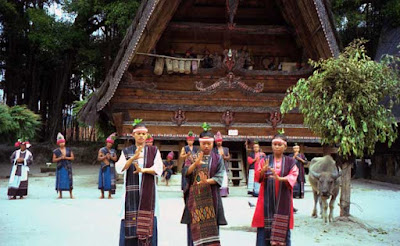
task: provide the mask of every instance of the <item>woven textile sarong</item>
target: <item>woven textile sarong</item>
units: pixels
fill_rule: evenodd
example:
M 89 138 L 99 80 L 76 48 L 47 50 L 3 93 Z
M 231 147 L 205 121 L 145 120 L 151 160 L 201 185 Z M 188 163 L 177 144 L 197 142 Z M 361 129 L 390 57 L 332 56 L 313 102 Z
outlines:
M 71 161 L 67 160 L 61 160 L 57 162 L 56 181 L 56 190 L 59 191 L 68 191 L 73 189 L 73 183 L 72 168 Z M 53 152 L 58 159 L 62 154 L 61 149 L 57 149 L 53 151 Z M 71 157 L 71 150 L 68 148 L 66 148 L 66 157 Z
M 277 242 L 281 243 L 286 244 L 286 239 L 289 228 L 290 214 L 291 196 L 291 192 L 284 183 L 280 183 L 279 186 L 278 194 L 276 194 L 276 180 L 269 176 L 272 174 L 267 172 L 264 177 L 265 186 L 264 193 L 264 211 L 265 235 L 266 245 L 270 245 L 271 242 Z M 285 159 L 290 157 L 283 157 L 282 160 L 281 177 L 286 176 L 295 164 L 289 165 Z M 269 165 L 272 169 L 274 166 L 274 160 L 273 155 L 269 155 Z
M 203 156 L 203 165 L 199 168 L 195 168 L 195 176 L 193 184 L 190 188 L 189 193 L 188 207 L 191 215 L 192 220 L 190 224 L 192 235 L 193 242 L 194 246 L 205 245 L 220 245 L 218 228 L 216 215 L 211 187 L 209 184 L 197 184 L 200 180 L 199 174 L 202 173 L 208 176 L 209 172 L 209 156 Z
M 203 245 L 220 245 L 219 234 L 216 217 L 210 185 L 206 184 L 202 184 L 198 185 L 192 185 L 190 189 L 190 194 L 188 204 L 192 219 L 191 224 L 190 223 L 194 246 Z
M 114 161 L 110 160 L 109 161 L 109 165 L 107 165 L 103 162 L 102 161 L 100 169 L 99 171 L 98 188 L 103 190 L 106 191 L 111 191 L 111 194 L 115 194 L 116 188 L 115 169 L 115 165 Z M 100 151 L 104 154 L 102 155 L 106 155 L 108 154 L 106 153 L 115 154 L 115 150 L 113 149 L 109 150 L 105 147 L 103 147 Z

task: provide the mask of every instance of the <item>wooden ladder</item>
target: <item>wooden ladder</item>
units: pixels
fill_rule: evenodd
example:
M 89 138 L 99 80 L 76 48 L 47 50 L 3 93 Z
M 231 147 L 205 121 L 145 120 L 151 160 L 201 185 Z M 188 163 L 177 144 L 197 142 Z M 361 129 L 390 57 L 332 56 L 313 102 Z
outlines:
M 229 169 L 228 177 L 230 182 L 235 186 L 239 186 L 241 182 L 244 183 L 246 182 L 244 175 L 245 171 L 243 163 L 242 155 L 241 151 L 230 151 L 231 157 L 231 159 L 228 163 Z

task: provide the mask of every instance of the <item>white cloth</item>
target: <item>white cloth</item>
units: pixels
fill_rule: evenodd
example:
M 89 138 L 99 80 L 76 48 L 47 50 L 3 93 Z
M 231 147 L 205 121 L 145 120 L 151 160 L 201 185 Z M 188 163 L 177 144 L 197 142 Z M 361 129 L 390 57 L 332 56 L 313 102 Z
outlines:
M 228 178 L 227 171 L 224 171 L 223 174 L 223 179 L 221 188 L 228 188 L 228 180 L 229 180 Z
M 247 188 L 248 192 L 253 192 L 254 188 L 254 169 L 249 169 L 248 178 L 248 184 Z
M 25 150 L 25 151 L 21 153 L 25 153 L 24 162 L 23 164 L 19 164 L 17 163 L 17 159 L 20 158 L 21 150 L 17 150 L 16 153 L 11 172 L 9 182 L 9 187 L 15 188 L 19 188 L 20 182 L 23 181 L 27 181 L 28 179 L 28 173 L 30 169 L 29 168 L 27 165 L 27 161 L 32 155 L 30 151 L 29 150 Z M 15 180 L 15 177 L 18 165 L 22 166 L 21 167 L 21 178 L 18 178 L 18 180 Z M 13 182 L 16 181 L 18 182 Z
M 122 194 L 121 205 L 120 216 L 121 220 L 124 219 L 125 215 L 125 205 L 126 191 L 125 193 L 126 185 L 126 170 L 123 170 L 127 161 L 123 151 L 118 161 L 115 163 L 115 167 L 118 174 L 124 174 L 124 182 Z M 163 170 L 163 164 L 160 152 L 158 149 L 155 157 L 153 166 L 149 168 L 153 170 L 159 178 L 162 174 Z M 156 181 L 156 176 L 154 180 L 155 184 L 155 215 L 158 219 L 160 214 L 158 200 L 159 200 L 158 195 Z M 142 169 L 144 165 L 144 149 L 142 149 L 141 153 L 138 160 L 138 164 Z M 141 188 L 142 173 L 139 173 L 139 193 Z

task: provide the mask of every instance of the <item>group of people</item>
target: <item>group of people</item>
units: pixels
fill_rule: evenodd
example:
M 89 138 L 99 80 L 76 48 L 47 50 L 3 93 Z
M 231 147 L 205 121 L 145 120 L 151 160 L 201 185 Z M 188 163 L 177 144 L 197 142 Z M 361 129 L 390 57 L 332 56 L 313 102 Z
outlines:
M 157 245 L 157 220 L 160 211 L 156 177 L 164 175 L 166 179 L 170 177 L 172 173 L 170 166 L 163 163 L 159 149 L 152 144 L 153 141 L 144 123 L 140 120 L 135 120 L 132 135 L 135 141 L 133 145 L 123 149 L 119 158 L 113 148 L 115 134 L 110 136 L 106 140 L 107 145 L 98 151 L 98 159 L 101 163 L 99 174 L 99 188 L 101 192 L 100 198 L 104 198 L 104 192 L 109 191 L 109 199 L 115 192 L 115 172 L 124 175 L 124 181 L 120 214 L 120 246 L 141 245 Z M 196 138 L 192 131 L 188 133 L 187 140 L 188 145 L 182 148 L 180 155 L 184 160 L 182 171 L 182 188 L 184 195 L 185 208 L 180 222 L 187 225 L 187 245 L 220 245 L 219 226 L 227 225 L 221 196 L 229 194 L 228 185 L 227 164 L 230 158 L 229 150 L 222 146 L 222 135 L 219 133 L 214 136 L 209 125 L 204 123 L 202 127 L 203 131 L 198 135 L 199 147 L 192 146 Z M 248 159 L 250 167 L 249 183 L 258 184 L 258 199 L 251 226 L 257 228 L 257 246 L 270 245 L 291 245 L 290 230 L 294 227 L 293 206 L 293 190 L 298 186 L 300 197 L 304 197 L 304 180 L 298 178 L 304 170 L 303 164 L 307 161 L 303 155 L 295 152 L 292 157 L 283 154 L 287 147 L 287 138 L 282 134 L 277 134 L 272 141 L 272 154 L 267 155 L 260 150 L 259 144 L 255 142 L 252 146 L 253 150 Z M 27 196 L 27 173 L 32 162 L 32 155 L 27 149 L 29 142 L 21 140 L 15 145 L 21 148 L 14 152 L 11 157 L 13 165 L 12 173 L 10 178 L 8 194 L 13 198 Z M 56 181 L 56 189 L 62 198 L 62 191 L 69 191 L 72 199 L 72 176 L 71 163 L 74 159 L 74 155 L 70 149 L 65 146 L 65 139 L 60 133 L 57 138 L 58 147 L 53 153 L 53 162 L 57 162 Z M 173 152 L 167 155 L 167 162 L 171 162 L 173 158 Z M 250 191 L 255 193 L 255 187 Z

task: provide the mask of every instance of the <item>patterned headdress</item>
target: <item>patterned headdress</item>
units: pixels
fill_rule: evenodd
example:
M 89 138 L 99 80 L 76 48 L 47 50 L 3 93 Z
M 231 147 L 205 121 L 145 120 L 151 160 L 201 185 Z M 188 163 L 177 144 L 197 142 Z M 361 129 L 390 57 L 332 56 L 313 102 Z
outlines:
M 113 133 L 107 137 L 106 142 L 109 143 L 114 144 L 116 137 L 116 133 L 115 132 Z
M 212 132 L 210 131 L 211 129 L 210 125 L 208 123 L 204 122 L 202 125 L 203 131 L 200 135 L 199 141 L 201 142 L 204 141 L 214 141 L 214 136 Z
M 61 143 L 65 143 L 66 142 L 64 136 L 59 132 L 57 135 L 57 145 L 59 145 Z
M 215 141 L 218 142 L 222 142 L 223 140 L 222 134 L 218 131 L 216 135 L 213 137 L 215 137 Z
M 134 126 L 133 133 L 138 132 L 142 132 L 147 133 L 148 131 L 148 130 L 144 124 L 144 123 L 141 122 L 144 120 L 140 119 L 134 119 L 134 123 L 132 124 L 133 128 Z
M 189 131 L 187 135 L 186 140 L 190 140 L 194 141 L 195 139 L 194 133 L 191 131 Z
M 273 138 L 272 143 L 280 142 L 281 143 L 285 145 L 286 147 L 287 145 L 286 136 L 284 134 L 285 132 L 283 128 L 280 130 L 278 130 L 278 134 L 274 136 L 274 140 Z
M 174 152 L 172 151 L 168 153 L 167 158 L 168 159 L 172 160 L 173 158 L 174 160 Z
M 148 142 L 153 142 L 154 140 L 154 139 L 151 134 L 147 134 L 147 136 L 145 142 L 150 143 Z
M 31 146 L 30 142 L 24 137 L 19 139 L 18 139 L 14 146 L 18 148 L 19 147 L 22 145 L 24 145 L 27 147 L 25 148 L 30 148 Z

